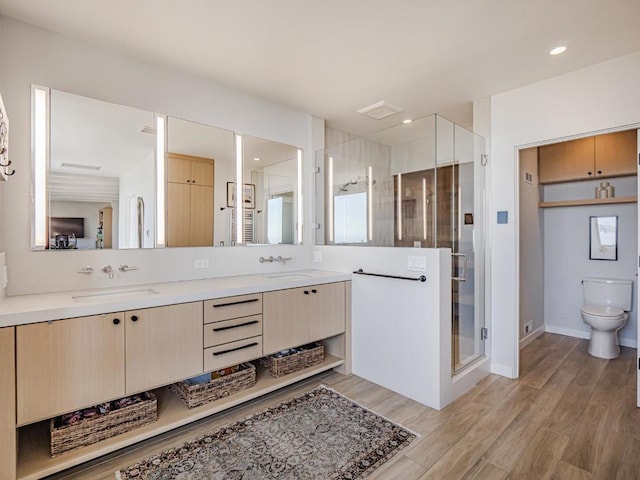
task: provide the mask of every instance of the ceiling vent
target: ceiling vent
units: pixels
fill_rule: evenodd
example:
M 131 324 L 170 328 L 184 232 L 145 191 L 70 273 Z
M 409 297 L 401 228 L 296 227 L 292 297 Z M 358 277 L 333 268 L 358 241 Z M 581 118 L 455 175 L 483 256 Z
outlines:
M 156 129 L 150 126 L 143 125 L 143 126 L 139 128 L 139 132 L 141 133 L 154 134 L 156 133 Z
M 60 164 L 61 167 L 72 168 L 80 169 L 91 170 L 99 171 L 102 167 L 100 166 L 84 164 L 80 164 L 64 162 Z
M 374 119 L 379 120 L 395 114 L 400 112 L 403 110 L 395 105 L 394 105 L 385 101 L 381 101 L 366 107 L 361 108 L 357 112 L 364 115 L 368 116 Z

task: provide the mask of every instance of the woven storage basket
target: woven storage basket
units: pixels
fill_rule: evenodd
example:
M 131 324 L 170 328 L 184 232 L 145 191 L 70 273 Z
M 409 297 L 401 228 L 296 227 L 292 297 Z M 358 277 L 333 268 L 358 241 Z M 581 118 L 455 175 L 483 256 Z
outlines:
M 265 357 L 260 360 L 262 366 L 268 370 L 271 375 L 276 378 L 304 369 L 308 367 L 322 363 L 324 360 L 324 346 L 320 344 L 316 344 L 314 348 L 279 357 L 272 355 Z
M 191 409 L 227 396 L 255 385 L 256 381 L 256 370 L 254 365 L 250 363 L 243 363 L 237 372 L 226 375 L 212 380 L 208 382 L 194 385 L 190 385 L 185 382 L 174 383 L 170 387 L 187 405 Z
M 157 400 L 154 394 L 146 391 L 143 395 L 144 400 L 88 419 L 83 420 L 76 424 L 55 427 L 55 419 L 51 419 L 50 424 L 51 446 L 51 456 L 54 457 L 65 452 L 95 443 L 153 422 L 157 421 Z

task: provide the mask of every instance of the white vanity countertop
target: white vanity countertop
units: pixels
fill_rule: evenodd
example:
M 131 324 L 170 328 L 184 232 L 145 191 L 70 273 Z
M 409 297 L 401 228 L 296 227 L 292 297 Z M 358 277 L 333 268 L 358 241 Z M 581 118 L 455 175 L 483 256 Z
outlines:
M 12 326 L 68 318 L 131 310 L 239 295 L 301 287 L 310 285 L 351 280 L 351 274 L 318 270 L 299 271 L 237 276 L 154 284 L 134 285 L 119 287 L 68 292 L 12 296 L 8 296 L 0 305 L 0 327 Z

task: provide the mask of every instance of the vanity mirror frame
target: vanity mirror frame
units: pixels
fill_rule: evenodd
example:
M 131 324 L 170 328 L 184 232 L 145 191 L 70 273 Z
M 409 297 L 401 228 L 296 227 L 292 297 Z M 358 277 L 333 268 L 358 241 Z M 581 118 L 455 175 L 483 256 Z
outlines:
M 51 93 L 54 89 L 48 87 L 31 84 L 31 179 L 32 183 L 31 196 L 32 205 L 31 214 L 31 251 L 54 251 L 59 249 L 50 248 L 48 236 L 49 231 L 48 220 L 50 213 L 50 206 L 48 178 L 50 169 L 51 151 Z M 160 249 L 167 248 L 167 225 L 166 221 L 167 209 L 167 158 L 169 138 L 168 126 L 169 120 L 168 114 L 150 112 L 153 116 L 156 137 L 154 152 L 154 189 L 155 211 L 152 216 L 155 222 L 153 247 L 146 247 Z M 294 200 L 296 207 L 295 227 L 292 245 L 299 245 L 303 243 L 302 150 L 299 146 L 289 145 L 297 150 L 297 192 Z M 205 125 L 230 132 L 234 137 L 231 155 L 235 158 L 235 177 L 231 183 L 235 189 L 235 198 L 242 198 L 244 185 L 236 180 L 243 177 L 243 134 L 219 127 Z M 242 223 L 245 207 L 232 209 L 236 225 L 241 226 L 233 233 L 229 230 L 230 245 L 251 245 L 242 242 L 243 236 Z M 120 105 L 112 102 L 90 97 L 85 98 Z M 217 205 L 221 210 L 230 207 L 222 205 Z M 206 125 L 200 122 L 182 119 L 186 121 Z M 211 246 L 217 246 L 215 240 Z M 74 94 L 61 90 L 65 93 Z

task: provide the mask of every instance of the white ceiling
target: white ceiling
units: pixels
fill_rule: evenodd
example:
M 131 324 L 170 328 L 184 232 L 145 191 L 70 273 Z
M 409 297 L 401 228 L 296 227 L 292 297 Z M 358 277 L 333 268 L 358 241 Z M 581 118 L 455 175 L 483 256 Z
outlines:
M 325 118 L 330 126 L 361 135 L 397 124 L 401 119 L 439 113 L 467 127 L 471 124 L 471 101 L 640 50 L 640 0 L 239 0 L 135 0 L 0 0 L 0 13 L 148 62 L 194 75 L 243 92 Z M 355 110 L 384 99 L 405 109 L 403 113 L 378 121 L 358 115 Z M 568 52 L 554 58 L 547 51 L 559 44 L 569 44 Z

